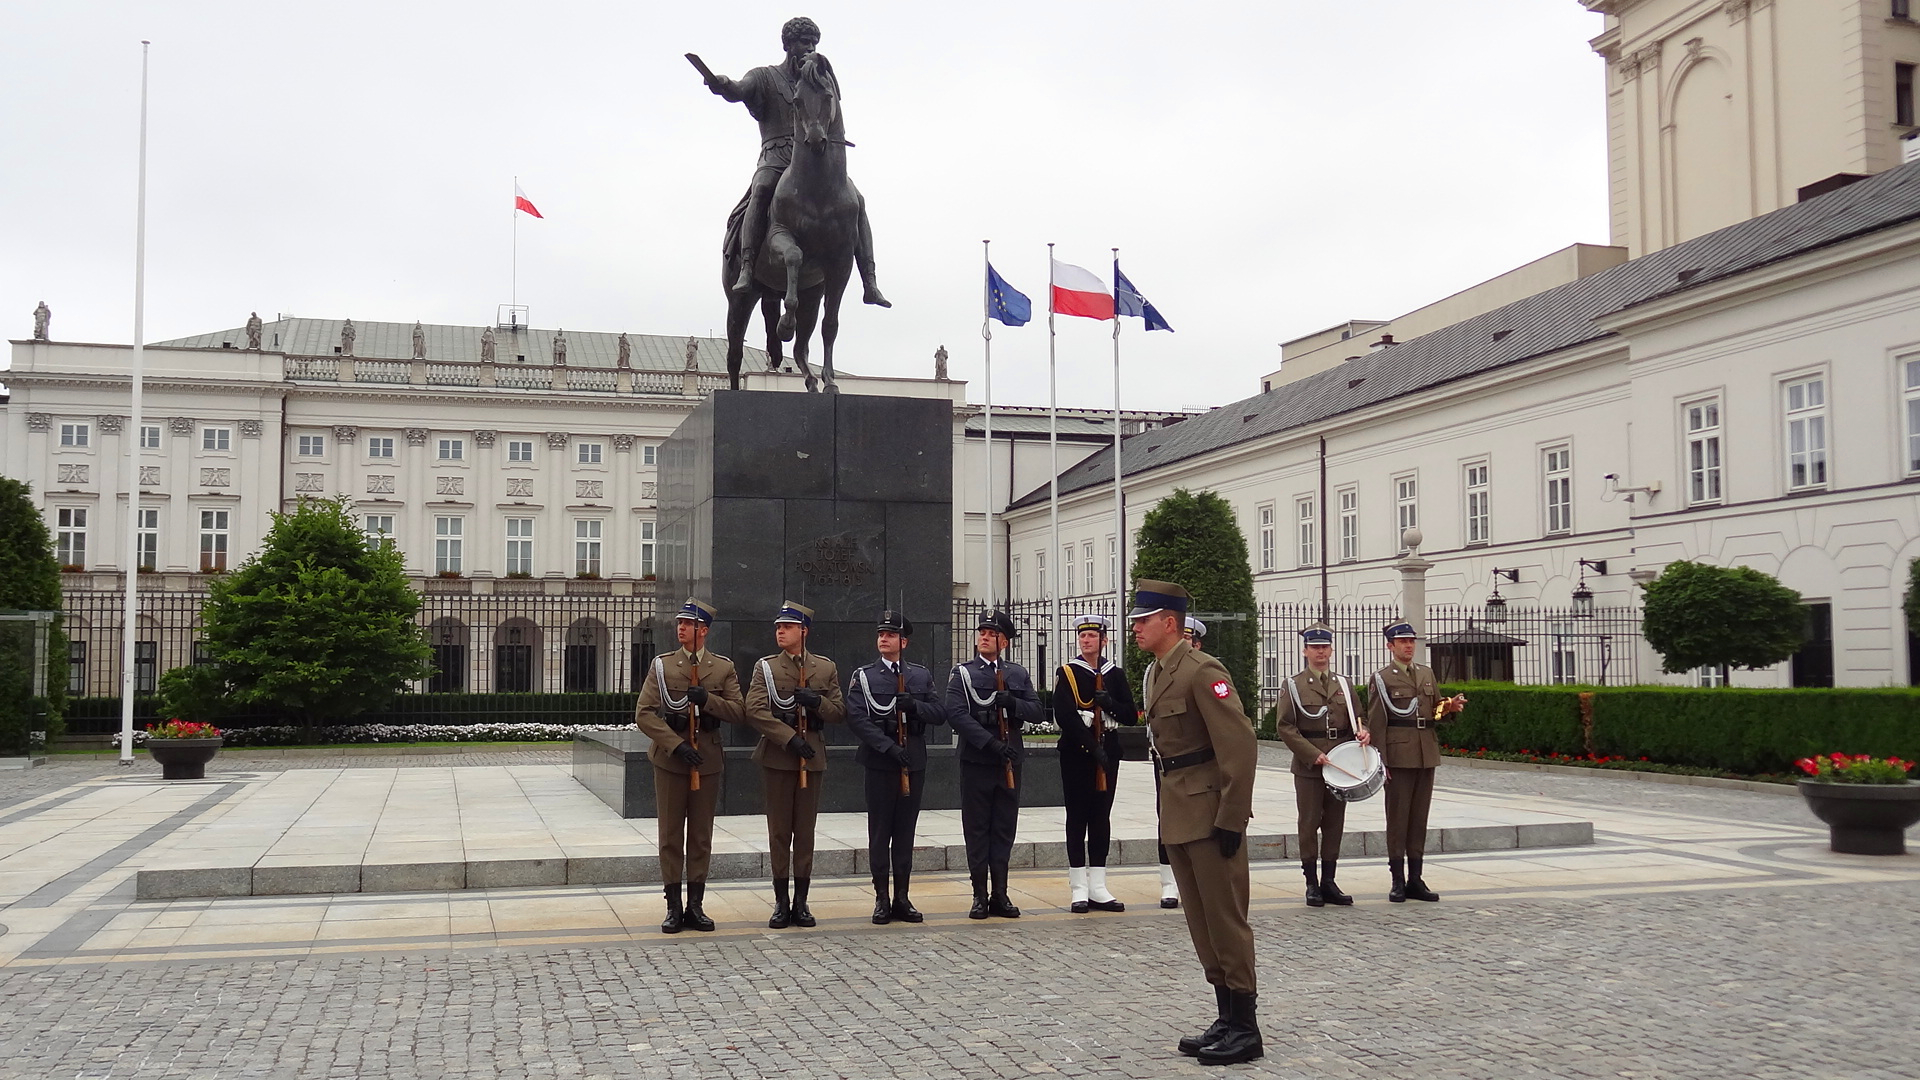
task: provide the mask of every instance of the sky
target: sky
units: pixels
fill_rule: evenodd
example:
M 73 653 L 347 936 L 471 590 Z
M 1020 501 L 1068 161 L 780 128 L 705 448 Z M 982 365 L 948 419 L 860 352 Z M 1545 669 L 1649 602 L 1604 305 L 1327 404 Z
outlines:
M 141 39 L 151 39 L 146 335 L 149 342 L 241 325 L 249 314 L 485 325 L 513 291 L 514 177 L 546 217 L 519 216 L 517 294 L 536 326 L 676 335 L 723 333 L 720 246 L 725 217 L 750 179 L 759 135 L 744 107 L 708 94 L 684 52 L 731 76 L 780 60 L 779 26 L 794 13 L 814 17 L 845 94 L 850 173 L 866 197 L 888 310 L 846 303 L 836 359 L 843 372 L 930 377 L 937 346 L 981 401 L 982 240 L 991 240 L 995 268 L 1045 310 L 1049 241 L 1060 259 L 1109 277 L 1112 254 L 1175 332 L 1122 328 L 1123 403 L 1133 409 L 1210 407 L 1250 395 L 1280 360 L 1279 342 L 1353 318 L 1391 318 L 1569 244 L 1607 242 L 1603 65 L 1586 43 L 1604 27 L 1575 0 L 1079 2 L 646 4 L 561 0 L 548 4 L 337 0 L 327 5 L 69 0 L 9 9 L 9 61 L 0 67 L 0 222 L 0 331 L 27 338 L 35 303 L 47 301 L 58 341 L 131 341 Z M 1061 317 L 1055 342 L 1061 405 L 1112 405 L 1110 324 Z M 1044 314 L 1024 328 L 993 327 L 995 403 L 1047 404 L 1048 338 Z

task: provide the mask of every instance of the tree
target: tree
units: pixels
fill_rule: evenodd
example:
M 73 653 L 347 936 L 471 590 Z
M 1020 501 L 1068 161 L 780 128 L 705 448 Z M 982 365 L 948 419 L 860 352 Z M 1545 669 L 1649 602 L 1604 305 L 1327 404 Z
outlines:
M 1916 557 L 1909 563 L 1909 581 L 1904 600 L 1904 607 L 1909 633 L 1920 636 L 1920 557 Z
M 1258 686 L 1256 675 L 1258 623 L 1247 545 L 1230 504 L 1214 492 L 1177 489 L 1148 512 L 1137 535 L 1132 577 L 1175 582 L 1189 591 L 1194 612 L 1244 616 L 1238 620 L 1210 620 L 1205 649 L 1225 663 L 1250 717 L 1255 715 Z M 1133 645 L 1128 634 L 1128 668 L 1136 684 L 1150 657 Z
M 1663 670 L 1676 674 L 1701 667 L 1729 666 L 1756 669 L 1784 661 L 1801 648 L 1806 638 L 1806 615 L 1800 595 L 1764 572 L 1742 567 L 1725 568 L 1684 561 L 1670 564 L 1660 577 L 1646 586 L 1642 633 L 1651 647 L 1663 657 Z
M 32 498 L 30 484 L 0 476 L 0 610 L 61 611 L 60 567 L 55 559 L 51 534 Z M 33 641 L 32 624 L 22 622 L 0 623 L 0 755 L 26 749 L 36 716 L 44 708 L 48 737 L 57 736 L 66 700 L 67 639 L 56 622 L 47 636 L 46 695 L 33 697 L 30 658 Z
M 370 545 L 356 527 L 344 500 L 303 500 L 290 513 L 276 513 L 260 552 L 212 586 L 203 616 L 206 649 L 220 677 L 231 689 L 231 702 L 282 709 L 298 715 L 309 728 L 339 722 L 386 703 L 410 681 L 430 676 L 429 650 L 413 622 L 421 603 L 404 574 L 402 555 L 387 542 Z M 169 681 L 170 700 L 211 680 L 204 676 L 192 682 L 178 677 Z

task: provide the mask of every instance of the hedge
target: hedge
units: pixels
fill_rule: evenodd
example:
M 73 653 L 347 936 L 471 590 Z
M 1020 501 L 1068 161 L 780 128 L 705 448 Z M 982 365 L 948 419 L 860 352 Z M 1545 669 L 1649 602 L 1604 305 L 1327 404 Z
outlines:
M 632 723 L 636 693 L 593 693 L 412 693 L 397 695 L 389 708 L 363 714 L 353 719 L 356 725 L 376 725 L 571 724 L 620 725 Z M 72 700 L 68 712 L 68 732 L 95 735 L 118 733 L 120 723 L 120 698 L 97 697 Z M 299 726 L 298 718 L 269 710 L 252 710 L 207 718 L 224 729 Z M 140 696 L 135 703 L 135 721 L 137 729 L 160 719 L 158 699 Z
M 1517 686 L 1500 682 L 1443 687 L 1443 693 L 1466 692 L 1471 703 L 1460 719 L 1440 729 L 1444 744 L 1462 749 L 1614 756 L 1752 775 L 1787 772 L 1797 758 L 1835 751 L 1920 758 L 1920 688 L 1766 690 L 1737 688 Z M 1590 695 L 1590 727 L 1582 718 L 1582 698 Z

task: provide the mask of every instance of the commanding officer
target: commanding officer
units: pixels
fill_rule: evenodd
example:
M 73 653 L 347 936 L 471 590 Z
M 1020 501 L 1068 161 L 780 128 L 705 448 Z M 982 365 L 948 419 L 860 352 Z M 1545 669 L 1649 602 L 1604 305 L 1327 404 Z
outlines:
M 1215 987 L 1218 1017 L 1202 1036 L 1180 1039 L 1179 1049 L 1206 1064 L 1232 1064 L 1263 1056 L 1263 1042 L 1257 1026 L 1254 945 L 1248 914 L 1250 888 L 1247 850 L 1244 844 L 1257 762 L 1257 741 L 1226 670 L 1218 659 L 1197 651 L 1182 637 L 1182 620 L 1189 605 L 1189 593 L 1177 584 L 1143 579 L 1136 583 L 1135 606 L 1130 615 L 1137 644 L 1155 657 L 1143 677 L 1144 706 L 1151 737 L 1158 752 L 1158 783 L 1163 796 L 1160 830 L 1178 880 L 1191 938 L 1208 981 Z
M 902 659 L 913 625 L 901 612 L 882 611 L 876 626 L 879 660 L 855 671 L 846 690 L 846 721 L 860 742 L 855 759 L 865 768 L 865 798 L 869 820 L 869 859 L 876 899 L 871 922 L 883 925 L 893 920 L 919 924 L 924 918 L 908 899 L 916 826 L 923 799 L 927 753 L 924 738 L 926 726 L 945 720 L 929 668 Z M 893 878 L 889 897 L 889 867 Z
M 1433 669 L 1413 662 L 1418 633 L 1408 622 L 1397 622 L 1384 628 L 1392 661 L 1372 676 L 1368 723 L 1379 736 L 1378 743 L 1388 774 L 1385 786 L 1386 833 L 1392 884 L 1388 900 L 1398 903 L 1408 899 L 1436 901 L 1440 898 L 1421 879 L 1429 809 L 1440 755 L 1435 727 L 1465 708 L 1465 695 L 1440 699 Z
M 1075 620 L 1079 653 L 1058 669 L 1052 700 L 1052 713 L 1060 731 L 1058 750 L 1064 796 L 1071 907 L 1075 914 L 1094 909 L 1121 913 L 1126 907 L 1107 889 L 1106 869 L 1120 757 L 1120 743 L 1116 725 L 1136 726 L 1138 718 L 1124 673 L 1102 654 L 1110 626 L 1105 618 L 1091 614 Z M 1097 740 L 1089 721 L 1102 728 Z
M 1041 722 L 1045 713 L 1025 668 L 1002 657 L 1016 631 L 1010 616 L 995 609 L 984 614 L 977 626 L 976 657 L 954 668 L 945 695 L 946 716 L 958 735 L 962 822 L 974 900 L 968 916 L 974 920 L 993 916 L 1018 919 L 1020 913 L 1007 894 L 1008 868 L 1017 827 L 1020 774 L 1024 759 L 1023 724 Z
M 1298 832 L 1307 906 L 1351 906 L 1354 898 L 1340 890 L 1334 879 L 1343 835 L 1346 802 L 1334 797 L 1322 779 L 1322 768 L 1327 762 L 1326 750 L 1355 737 L 1351 691 L 1345 679 L 1329 670 L 1335 635 L 1330 627 L 1317 623 L 1300 631 L 1306 666 L 1288 680 L 1278 703 L 1277 732 L 1293 753 L 1292 768 L 1298 814 Z M 1363 745 L 1371 741 L 1364 729 L 1356 736 Z
M 805 650 L 813 610 L 786 600 L 775 618 L 776 642 L 781 651 L 760 659 L 754 665 L 746 701 L 746 722 L 762 735 L 752 758 L 761 765 L 770 842 L 775 908 L 767 924 L 775 930 L 793 924 L 809 928 L 817 923 L 807 904 L 814 849 L 814 836 L 826 759 L 822 726 L 843 720 L 845 707 L 834 662 Z M 790 867 L 795 888 L 789 905 L 788 876 Z
M 705 643 L 716 610 L 700 600 L 689 598 L 676 616 L 677 651 L 655 658 L 646 675 L 636 703 L 635 725 L 651 739 L 648 756 L 653 765 L 660 863 L 668 911 L 660 929 L 669 935 L 685 928 L 711 932 L 715 925 L 702 909 L 709 866 L 713 820 L 724 767 L 723 747 L 717 739 L 700 750 L 701 733 L 714 731 L 724 722 L 740 723 L 745 719 L 745 707 L 733 661 L 706 650 Z M 686 884 L 686 907 L 681 903 L 683 870 Z

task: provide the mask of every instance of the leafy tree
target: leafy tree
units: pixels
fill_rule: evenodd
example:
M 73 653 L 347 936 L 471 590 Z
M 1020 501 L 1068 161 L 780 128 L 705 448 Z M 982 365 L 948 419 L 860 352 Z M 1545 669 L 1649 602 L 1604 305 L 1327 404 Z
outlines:
M 58 611 L 62 608 L 59 567 L 55 559 L 51 535 L 32 498 L 30 484 L 0 476 L 0 609 Z M 46 696 L 33 697 L 30 657 L 34 634 L 30 622 L 0 623 L 0 754 L 26 749 L 36 716 L 44 708 L 48 737 L 59 735 L 66 698 L 67 639 L 56 623 L 47 637 Z
M 369 545 L 356 527 L 344 500 L 302 500 L 291 513 L 276 513 L 261 550 L 233 572 L 214 582 L 203 615 L 206 648 L 234 703 L 282 709 L 301 717 L 307 727 L 338 723 L 386 703 L 409 682 L 431 675 L 430 651 L 413 623 L 421 602 L 404 575 L 402 555 L 389 544 Z M 214 675 L 176 676 L 168 684 L 168 701 L 191 709 L 204 706 Z
M 1910 561 L 1908 586 L 1904 600 L 1904 606 L 1909 632 L 1920 636 L 1920 556 Z
M 1660 577 L 1646 586 L 1642 632 L 1651 647 L 1662 656 L 1663 670 L 1674 674 L 1702 667 L 1728 666 L 1755 669 L 1779 663 L 1798 651 L 1806 640 L 1806 615 L 1798 593 L 1781 585 L 1775 577 L 1750 568 L 1724 568 L 1686 561 L 1671 563 Z
M 1193 611 L 1244 616 L 1243 620 L 1211 620 L 1204 648 L 1226 665 L 1249 716 L 1255 716 L 1258 621 L 1247 545 L 1230 503 L 1213 492 L 1177 489 L 1148 512 L 1136 537 L 1133 580 L 1152 579 L 1180 584 L 1191 594 Z M 1139 677 L 1151 657 L 1132 644 L 1131 635 L 1127 635 L 1128 669 L 1138 691 Z

